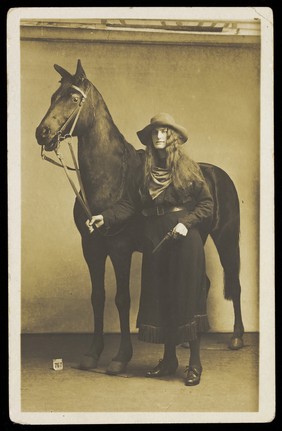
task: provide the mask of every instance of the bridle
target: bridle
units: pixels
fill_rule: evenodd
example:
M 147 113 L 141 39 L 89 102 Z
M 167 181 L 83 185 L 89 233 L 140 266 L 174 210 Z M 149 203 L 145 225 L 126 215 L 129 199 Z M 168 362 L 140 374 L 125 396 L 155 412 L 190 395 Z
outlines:
M 88 94 L 90 87 L 87 89 L 86 94 L 82 89 L 72 84 L 71 87 L 81 94 L 82 98 L 78 107 L 73 111 L 59 130 L 54 134 L 57 139 L 57 144 L 54 151 L 60 163 L 57 162 L 46 155 L 44 146 L 41 147 L 41 158 L 55 165 L 63 168 L 70 184 L 87 217 L 86 225 L 90 233 L 97 232 L 102 233 L 95 225 L 95 223 L 91 224 L 90 223 L 92 219 L 92 214 L 86 196 L 85 190 L 82 181 L 78 164 L 73 150 L 72 143 L 73 132 L 78 120 Z M 60 144 L 67 139 L 74 166 L 74 169 L 65 164 L 62 154 L 59 151 Z M 79 193 L 75 184 L 69 174 L 68 170 L 76 171 L 76 173 L 80 188 L 81 193 Z M 63 132 L 73 119 L 73 123 L 69 133 L 63 135 Z M 114 236 L 120 233 L 124 228 L 123 226 L 113 234 L 106 234 L 107 237 Z M 122 185 L 121 190 L 121 195 L 124 186 L 125 178 L 125 169 L 123 169 Z M 125 153 L 124 151 L 123 160 L 123 165 L 125 165 Z
M 78 87 L 74 85 L 71 85 L 71 89 L 72 88 L 79 92 L 82 96 L 82 98 L 78 106 L 71 114 L 66 121 L 55 135 L 58 135 L 60 141 L 61 141 L 67 138 L 71 137 L 81 112 L 84 103 L 87 97 L 87 94 L 89 90 L 85 93 Z M 75 115 L 75 118 L 70 131 L 69 134 L 67 134 L 63 136 L 62 135 L 63 130 L 66 128 L 73 118 Z
M 72 188 L 77 198 L 90 221 L 92 219 L 92 215 L 86 196 L 79 169 L 78 165 L 73 149 L 71 140 L 73 136 L 73 132 L 78 120 L 89 90 L 85 94 L 82 89 L 74 85 L 70 86 L 82 95 L 82 97 L 78 107 L 73 111 L 59 130 L 54 134 L 57 139 L 57 144 L 54 151 L 60 163 L 59 163 L 48 157 L 45 153 L 45 146 L 41 146 L 41 158 L 44 160 L 63 168 Z M 68 143 L 74 165 L 74 168 L 68 167 L 65 163 L 62 155 L 59 151 L 60 143 L 68 139 Z M 76 171 L 77 176 L 78 180 L 80 186 L 81 194 L 80 194 L 68 172 L 68 170 Z M 63 135 L 63 132 L 73 119 L 73 122 L 70 130 L 68 134 Z M 94 226 L 87 224 L 90 233 L 94 232 Z
M 54 150 L 55 151 L 59 146 L 62 141 L 68 138 L 72 138 L 72 135 L 77 122 L 79 117 L 84 103 L 87 97 L 87 94 L 89 90 L 85 93 L 78 87 L 74 85 L 71 85 L 71 88 L 73 88 L 77 91 L 82 95 L 82 98 L 78 106 L 73 111 L 62 126 L 61 127 L 55 134 L 53 139 L 57 138 L 57 144 Z M 45 147 L 43 144 L 41 147 L 41 158 L 46 161 L 50 162 L 58 166 L 62 166 L 56 162 L 52 159 L 47 156 L 46 155 L 45 151 Z M 74 120 L 70 131 L 68 134 L 62 135 L 63 132 L 72 120 L 74 117 Z M 75 168 L 72 168 L 68 167 L 69 170 L 75 170 Z

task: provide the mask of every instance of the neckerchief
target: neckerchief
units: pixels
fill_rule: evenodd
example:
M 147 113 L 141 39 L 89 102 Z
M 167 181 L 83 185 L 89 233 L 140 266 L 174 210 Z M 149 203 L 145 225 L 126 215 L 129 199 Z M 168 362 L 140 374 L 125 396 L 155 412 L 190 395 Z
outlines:
M 153 200 L 157 198 L 169 185 L 172 181 L 171 177 L 171 173 L 166 169 L 164 168 L 154 167 L 151 172 L 151 176 L 149 184 L 149 191 L 150 195 Z

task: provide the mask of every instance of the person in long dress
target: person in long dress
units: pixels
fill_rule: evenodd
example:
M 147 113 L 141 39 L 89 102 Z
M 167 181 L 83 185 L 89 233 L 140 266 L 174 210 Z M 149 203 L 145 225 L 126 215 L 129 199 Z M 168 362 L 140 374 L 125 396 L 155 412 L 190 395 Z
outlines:
M 146 127 L 137 133 L 140 140 L 146 147 L 144 178 L 140 193 L 145 221 L 144 243 L 142 269 L 141 293 L 137 325 L 139 329 L 139 339 L 148 342 L 164 344 L 163 358 L 155 367 L 147 372 L 147 377 L 155 378 L 175 373 L 178 366 L 176 351 L 176 345 L 186 342 L 190 343 L 190 358 L 186 371 L 185 384 L 191 386 L 200 383 L 202 368 L 200 356 L 200 341 L 201 333 L 207 331 L 209 327 L 206 305 L 207 291 L 204 247 L 199 230 L 201 223 L 211 220 L 213 209 L 213 202 L 210 192 L 197 163 L 190 159 L 183 150 L 183 145 L 188 138 L 186 129 L 178 124 L 169 114 L 161 113 L 153 117 Z M 154 249 L 170 230 L 172 239 L 165 242 L 163 246 L 154 254 Z

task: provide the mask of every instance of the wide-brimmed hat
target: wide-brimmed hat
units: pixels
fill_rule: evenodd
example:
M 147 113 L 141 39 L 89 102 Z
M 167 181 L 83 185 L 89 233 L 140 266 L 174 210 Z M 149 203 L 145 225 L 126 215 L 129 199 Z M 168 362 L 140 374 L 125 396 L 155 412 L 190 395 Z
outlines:
M 171 128 L 180 134 L 184 138 L 183 143 L 187 141 L 188 137 L 187 130 L 183 127 L 177 124 L 174 119 L 170 114 L 164 113 L 159 113 L 153 117 L 148 125 L 141 130 L 137 132 L 137 135 L 143 145 L 146 145 L 152 141 L 152 130 L 157 127 L 167 126 Z

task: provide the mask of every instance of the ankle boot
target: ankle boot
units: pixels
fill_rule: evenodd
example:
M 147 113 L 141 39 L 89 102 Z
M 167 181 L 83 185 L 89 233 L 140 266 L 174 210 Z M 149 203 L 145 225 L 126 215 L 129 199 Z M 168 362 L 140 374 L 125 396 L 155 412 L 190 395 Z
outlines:
M 202 367 L 200 366 L 194 366 L 188 365 L 190 366 L 186 367 L 185 372 L 187 372 L 187 375 L 185 379 L 185 385 L 188 386 L 194 386 L 199 384 L 200 382 L 202 371 Z
M 172 361 L 169 361 L 161 359 L 156 367 L 146 373 L 146 377 L 154 378 L 157 377 L 161 377 L 175 374 L 176 371 L 178 367 L 178 362 L 177 358 Z

